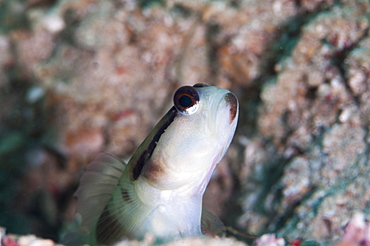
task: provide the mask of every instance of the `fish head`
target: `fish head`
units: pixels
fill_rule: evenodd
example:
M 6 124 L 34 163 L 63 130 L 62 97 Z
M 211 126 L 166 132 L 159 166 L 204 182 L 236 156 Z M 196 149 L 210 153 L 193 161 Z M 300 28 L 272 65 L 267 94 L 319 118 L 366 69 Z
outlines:
M 155 186 L 161 189 L 173 189 L 190 184 L 191 187 L 198 186 L 202 193 L 203 192 L 216 165 L 222 158 L 226 152 L 233 137 L 236 127 L 238 118 L 239 104 L 235 95 L 226 89 L 201 84 L 197 84 L 193 86 L 185 86 L 180 88 L 175 92 L 174 99 L 174 106 L 172 109 L 174 116 L 170 124 L 164 129 L 148 162 L 143 169 L 145 178 Z

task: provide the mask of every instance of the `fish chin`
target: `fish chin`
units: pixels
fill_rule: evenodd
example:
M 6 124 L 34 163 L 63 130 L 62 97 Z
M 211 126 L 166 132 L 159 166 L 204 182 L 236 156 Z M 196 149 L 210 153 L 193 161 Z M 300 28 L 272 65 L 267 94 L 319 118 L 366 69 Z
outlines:
M 210 180 L 214 170 L 222 157 L 221 154 L 221 152 L 219 152 L 214 159 L 210 168 L 203 179 L 203 180 L 198 187 L 199 188 L 195 190 L 195 194 L 203 195 L 208 184 Z

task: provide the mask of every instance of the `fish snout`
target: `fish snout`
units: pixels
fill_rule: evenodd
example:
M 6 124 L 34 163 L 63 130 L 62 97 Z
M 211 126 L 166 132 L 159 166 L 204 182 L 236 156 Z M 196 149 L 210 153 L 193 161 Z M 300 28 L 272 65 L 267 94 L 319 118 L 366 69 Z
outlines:
M 238 109 L 238 100 L 236 96 L 233 93 L 229 92 L 224 97 L 224 98 L 226 102 L 229 107 L 230 112 L 229 113 L 230 124 L 234 121 L 237 115 Z

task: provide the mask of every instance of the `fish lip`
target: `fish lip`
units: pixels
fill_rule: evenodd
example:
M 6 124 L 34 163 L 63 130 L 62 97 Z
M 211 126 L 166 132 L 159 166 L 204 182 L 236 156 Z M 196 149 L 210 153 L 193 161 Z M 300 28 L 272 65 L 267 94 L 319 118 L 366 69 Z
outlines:
M 229 110 L 230 110 L 229 115 L 230 125 L 234 121 L 237 115 L 238 111 L 238 100 L 234 93 L 228 92 L 224 97 L 224 99 L 229 107 L 230 107 Z
M 237 119 L 238 118 L 239 104 L 239 102 L 235 94 L 229 91 L 223 95 L 222 96 L 218 103 L 216 111 L 219 111 L 220 107 L 223 107 L 222 104 L 226 103 L 226 107 L 227 105 L 229 108 L 229 125 L 232 125 L 236 118 Z M 214 118 L 214 122 L 217 122 L 217 117 L 215 114 Z
M 217 123 L 220 119 L 219 117 L 227 118 L 226 117 L 230 118 L 229 119 L 228 124 L 229 127 L 233 127 L 231 126 L 238 123 L 234 122 L 238 119 L 239 111 L 239 103 L 238 99 L 235 94 L 229 91 L 228 91 L 220 95 L 215 111 L 215 113 L 213 113 L 212 118 L 213 120 L 210 121 L 209 124 L 219 124 Z M 223 112 L 223 116 L 221 116 L 216 112 Z M 228 107 L 228 117 L 226 111 Z

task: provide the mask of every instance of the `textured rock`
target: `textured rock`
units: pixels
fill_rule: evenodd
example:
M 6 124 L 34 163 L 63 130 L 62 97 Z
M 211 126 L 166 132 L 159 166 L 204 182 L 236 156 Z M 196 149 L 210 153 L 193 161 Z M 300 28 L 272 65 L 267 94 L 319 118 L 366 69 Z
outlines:
M 192 1 L 174 0 L 162 1 L 36 0 L 22 1 L 0 0 L 0 138 L 0 224 L 4 223 L 10 232 L 33 233 L 56 240 L 64 222 L 72 220 L 74 203 L 72 197 L 80 174 L 88 162 L 97 152 L 105 151 L 127 159 L 146 136 L 150 129 L 171 105 L 173 92 L 181 85 L 203 82 L 233 90 L 240 100 L 240 120 L 236 137 L 226 157 L 216 171 L 206 195 L 205 204 L 222 217 L 226 225 L 255 234 L 276 233 L 290 241 L 299 238 L 327 243 L 336 242 L 344 232 L 344 228 L 355 211 L 369 212 L 369 161 L 370 69 L 369 2 L 362 0 L 343 1 L 321 0 L 290 0 Z
M 328 12 L 318 14 L 303 26 L 302 32 L 290 56 L 275 65 L 276 77 L 262 89 L 262 104 L 258 125 L 261 134 L 271 142 L 275 148 L 274 152 L 264 151 L 266 155 L 264 163 L 249 162 L 246 158 L 247 170 L 251 170 L 251 164 L 256 168 L 248 174 L 255 177 L 255 173 L 262 173 L 259 182 L 264 183 L 270 179 L 274 179 L 268 191 L 259 189 L 246 194 L 246 201 L 253 197 L 255 202 L 262 203 L 263 209 L 252 213 L 248 212 L 250 203 L 245 203 L 245 214 L 241 221 L 245 225 L 260 218 L 263 222 L 254 231 L 272 231 L 290 238 L 300 238 L 313 239 L 320 242 L 333 242 L 343 234 L 343 229 L 352 213 L 357 210 L 367 211 L 368 207 L 368 162 L 368 116 L 364 109 L 368 107 L 368 101 L 361 99 L 367 96 L 367 73 L 365 58 L 367 50 L 366 46 L 369 24 L 364 14 L 369 10 L 369 5 L 363 2 L 333 6 Z M 277 178 L 275 172 L 281 172 Z

